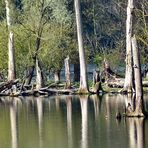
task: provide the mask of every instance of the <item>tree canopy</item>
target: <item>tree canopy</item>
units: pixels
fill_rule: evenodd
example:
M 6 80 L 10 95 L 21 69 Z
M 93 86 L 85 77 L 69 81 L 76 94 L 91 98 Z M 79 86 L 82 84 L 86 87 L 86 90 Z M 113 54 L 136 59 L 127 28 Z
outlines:
M 23 75 L 25 69 L 33 64 L 33 57 L 37 55 L 45 69 L 59 70 L 62 69 L 64 60 L 69 54 L 71 63 L 77 63 L 78 59 L 78 51 L 76 41 L 76 24 L 74 14 L 74 4 L 72 0 L 11 0 L 12 14 L 13 18 L 12 23 L 12 28 L 14 32 L 14 44 L 16 52 L 16 56 L 17 72 L 18 75 Z M 126 9 L 126 5 L 125 1 L 121 0 L 111 0 L 107 1 L 101 0 L 81 0 L 82 19 L 84 35 L 84 44 L 87 54 L 87 58 L 88 62 L 92 62 L 100 66 L 101 62 L 104 57 L 108 59 L 112 66 L 116 68 L 117 67 L 123 65 L 125 57 L 125 29 Z M 141 51 L 143 59 L 143 63 L 147 63 L 148 41 L 148 29 L 147 25 L 148 9 L 148 4 L 146 0 L 141 1 L 137 1 L 134 11 L 135 18 L 134 23 L 134 31 L 137 37 L 140 44 Z M 7 47 L 8 38 L 7 31 L 6 22 L 5 5 L 4 0 L 0 0 L 0 70 L 7 72 L 7 57 Z

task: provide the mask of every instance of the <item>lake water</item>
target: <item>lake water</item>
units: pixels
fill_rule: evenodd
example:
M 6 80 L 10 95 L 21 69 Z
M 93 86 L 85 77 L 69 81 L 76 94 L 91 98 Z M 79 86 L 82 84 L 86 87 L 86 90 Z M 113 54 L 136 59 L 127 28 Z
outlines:
M 8 97 L 0 99 L 0 148 L 144 148 L 148 147 L 148 119 L 138 118 L 123 118 L 120 120 L 116 120 L 116 112 L 124 112 L 125 101 L 127 98 L 127 96 L 108 94 L 102 96 L 98 96 L 94 95 L 89 97 L 87 96 L 55 96 L 44 98 L 46 97 L 37 97 L 17 98 L 13 99 Z M 145 97 L 145 108 L 148 109 L 148 102 L 146 94 Z

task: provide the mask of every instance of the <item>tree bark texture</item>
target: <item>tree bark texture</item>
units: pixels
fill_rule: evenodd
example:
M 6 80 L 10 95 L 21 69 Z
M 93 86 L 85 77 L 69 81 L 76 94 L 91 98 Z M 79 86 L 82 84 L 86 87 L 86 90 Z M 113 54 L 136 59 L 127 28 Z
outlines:
M 5 0 L 6 11 L 6 15 L 7 25 L 9 33 L 8 42 L 8 81 L 16 79 L 16 75 L 15 62 L 15 58 L 14 43 L 14 36 L 12 31 L 11 29 L 12 23 L 11 19 L 12 20 L 10 13 L 10 2 L 7 0 Z
M 65 72 L 66 84 L 66 88 L 70 88 L 71 83 L 70 78 L 70 68 L 69 61 L 69 57 L 68 57 L 64 60 L 65 64 Z
M 133 87 L 133 81 L 132 77 L 133 79 L 132 73 L 133 75 L 132 60 L 132 49 L 131 45 L 132 31 L 132 22 L 133 18 L 132 14 L 134 6 L 133 1 L 134 0 L 128 0 L 127 13 L 126 28 L 126 69 L 125 76 L 124 89 L 128 91 L 128 92 L 131 91 L 132 91 Z
M 15 62 L 15 57 L 14 42 L 14 36 L 12 32 L 10 30 L 9 35 L 8 50 L 8 81 L 16 79 L 16 75 Z
M 81 15 L 80 8 L 80 1 L 78 0 L 73 1 L 75 2 L 75 9 L 76 17 L 77 31 L 78 45 L 79 51 L 80 67 L 80 89 L 79 87 L 80 92 L 88 92 L 87 76 L 86 64 L 85 53 L 83 44 L 82 29 Z
M 38 59 L 36 59 L 36 89 L 38 90 L 43 87 L 44 83 L 43 76 L 40 64 Z
M 11 25 L 11 21 L 10 10 L 10 5 L 9 0 L 5 0 L 6 10 L 6 17 L 8 30 L 10 30 Z
M 94 70 L 93 73 L 93 85 L 94 85 L 98 82 L 100 82 L 100 75 L 99 74 L 100 72 L 96 70 Z
M 135 104 L 135 112 L 138 114 L 142 114 L 143 112 L 143 106 L 144 108 L 143 101 L 143 96 L 142 81 L 141 68 L 140 59 L 140 55 L 139 50 L 137 44 L 136 38 L 135 35 L 132 39 L 132 43 L 133 59 L 134 70 L 135 84 L 136 97 Z
M 96 70 L 94 70 L 93 73 L 93 91 L 92 89 L 93 93 L 97 93 L 98 94 L 100 90 L 102 90 L 100 79 L 100 72 Z

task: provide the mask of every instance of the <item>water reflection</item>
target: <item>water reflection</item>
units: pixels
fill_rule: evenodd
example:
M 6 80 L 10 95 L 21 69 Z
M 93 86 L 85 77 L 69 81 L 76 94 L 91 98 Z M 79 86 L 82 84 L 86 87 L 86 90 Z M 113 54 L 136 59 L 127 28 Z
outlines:
M 101 109 L 101 100 L 99 96 L 97 95 L 91 95 L 90 98 L 93 102 L 94 110 L 95 116 L 95 120 L 97 120 L 99 113 L 99 112 Z
M 87 148 L 88 146 L 88 110 L 87 106 L 88 100 L 88 96 L 79 96 L 80 100 L 81 110 L 82 121 L 81 126 L 82 130 L 81 128 L 81 148 Z
M 128 95 L 124 95 L 125 101 L 125 107 L 127 108 L 129 105 L 130 104 L 132 110 L 134 110 L 134 102 L 135 94 L 126 94 Z
M 18 148 L 18 125 L 17 127 L 18 123 L 17 113 L 18 109 L 18 99 L 13 99 L 13 101 L 11 97 L 10 99 L 11 100 L 10 105 L 10 116 L 11 130 L 11 135 L 12 141 L 11 139 L 12 143 L 12 148 Z
M 126 121 L 127 121 L 127 125 L 129 133 L 129 147 L 132 148 L 144 148 L 144 138 L 145 140 L 144 131 L 144 118 L 127 118 Z
M 43 131 L 42 127 L 43 121 L 43 99 L 45 98 L 39 97 L 37 99 L 36 97 L 37 106 L 38 118 L 38 122 L 39 134 L 39 138 L 40 148 L 44 147 L 43 146 Z
M 56 112 L 57 111 L 61 110 L 60 109 L 60 96 L 56 96 L 55 99 Z
M 68 139 L 68 147 L 70 148 L 74 147 L 73 146 L 72 138 L 73 140 L 72 133 L 72 96 L 66 96 L 66 100 L 67 110 L 67 125 Z
M 147 138 L 144 138 L 148 135 L 143 132 L 147 129 L 148 125 L 147 119 L 139 118 L 122 118 L 119 125 L 116 119 L 116 112 L 124 112 L 125 101 L 131 101 L 129 97 L 122 95 L 107 94 L 101 97 L 94 95 L 89 97 L 87 96 L 58 96 L 46 98 L 38 97 L 35 98 L 29 97 L 21 99 L 14 99 L 10 101 L 10 98 L 6 99 L 2 99 L 0 103 L 0 114 L 1 118 L 0 127 L 0 146 L 6 148 L 18 148 L 20 144 L 22 148 L 32 148 L 32 146 L 38 148 L 54 147 L 55 148 L 91 148 L 91 147 L 95 148 L 102 147 L 116 148 L 120 147 L 123 148 L 127 147 L 132 148 L 146 148 Z M 7 147 L 6 143 L 10 143 Z

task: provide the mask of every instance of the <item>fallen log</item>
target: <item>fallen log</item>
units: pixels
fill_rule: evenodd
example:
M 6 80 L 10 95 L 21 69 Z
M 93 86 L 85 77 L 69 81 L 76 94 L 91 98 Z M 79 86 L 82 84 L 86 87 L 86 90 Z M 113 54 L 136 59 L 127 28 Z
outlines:
M 0 83 L 0 92 L 2 92 L 3 90 L 7 90 L 12 88 L 12 86 L 17 84 L 19 81 L 19 79 L 15 79 L 17 80 L 13 80 L 5 82 Z M 5 92 L 3 92 L 3 93 L 4 93 Z
M 77 89 L 54 89 L 50 88 L 46 89 L 47 88 L 43 89 L 45 88 L 41 89 L 40 90 L 40 91 L 44 91 L 50 93 L 51 94 L 55 93 L 56 94 L 73 94 L 77 92 L 79 90 Z
M 124 79 L 120 78 L 115 78 L 117 79 L 107 81 L 106 84 L 109 86 L 107 87 L 118 88 L 123 88 L 124 84 Z
M 124 79 L 122 78 L 117 78 L 114 80 L 110 80 L 106 82 L 107 86 L 113 88 L 123 88 L 124 86 Z M 148 87 L 148 81 L 143 81 L 142 83 L 142 87 Z

